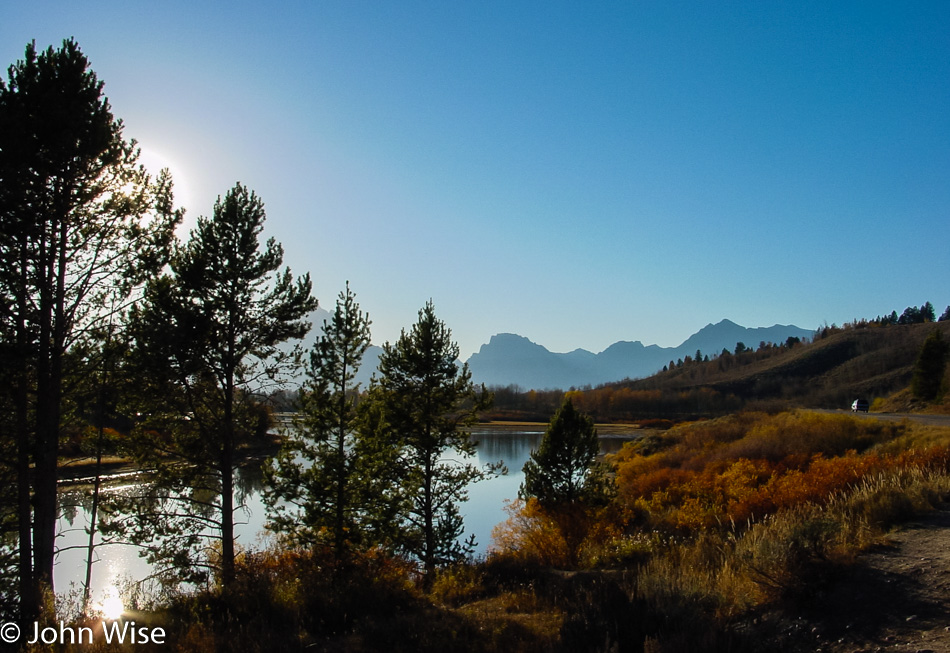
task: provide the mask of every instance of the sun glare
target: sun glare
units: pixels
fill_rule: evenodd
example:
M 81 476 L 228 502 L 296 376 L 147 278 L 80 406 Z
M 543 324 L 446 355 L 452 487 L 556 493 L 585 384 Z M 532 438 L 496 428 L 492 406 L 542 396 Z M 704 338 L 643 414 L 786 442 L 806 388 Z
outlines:
M 190 191 L 184 171 L 169 158 L 163 154 L 153 149 L 140 146 L 141 152 L 139 161 L 153 177 L 157 176 L 162 169 L 166 168 L 170 171 L 174 185 L 175 207 L 183 206 L 187 209 L 191 200 Z
M 116 620 L 122 617 L 125 611 L 123 603 L 118 594 L 118 590 L 113 586 L 108 588 L 106 596 L 96 608 L 107 620 Z

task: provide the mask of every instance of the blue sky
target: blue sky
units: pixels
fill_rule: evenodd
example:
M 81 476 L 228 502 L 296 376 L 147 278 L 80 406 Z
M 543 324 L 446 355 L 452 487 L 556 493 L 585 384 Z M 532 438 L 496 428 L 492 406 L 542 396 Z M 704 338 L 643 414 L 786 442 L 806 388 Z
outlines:
M 749 327 L 793 323 L 808 329 L 932 301 L 941 313 L 950 297 L 950 2 L 857 2 L 290 2 L 75 2 L 35 0 L 0 8 L 0 64 L 14 63 L 32 38 L 43 48 L 73 35 L 87 54 L 129 136 L 138 139 L 150 166 L 170 165 L 188 218 L 210 214 L 214 200 L 239 180 L 258 192 L 268 209 L 266 232 L 284 243 L 286 263 L 297 273 L 310 271 L 321 306 L 330 309 L 347 279 L 373 320 L 373 342 L 393 341 L 430 297 L 467 356 L 497 332 L 517 332 L 557 352 L 581 347 L 598 352 L 619 339 L 674 346 L 706 324 L 727 318 Z

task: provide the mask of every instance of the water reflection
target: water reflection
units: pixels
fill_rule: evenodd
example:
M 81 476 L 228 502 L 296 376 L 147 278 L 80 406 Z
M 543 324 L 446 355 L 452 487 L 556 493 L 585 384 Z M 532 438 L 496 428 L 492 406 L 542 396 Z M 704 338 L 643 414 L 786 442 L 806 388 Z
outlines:
M 520 470 L 528 459 L 531 453 L 539 444 L 543 433 L 539 431 L 499 431 L 486 428 L 473 430 L 472 436 L 478 442 L 477 451 L 478 464 L 484 464 L 490 462 L 501 460 L 508 466 L 509 470 Z
M 490 545 L 492 529 L 507 518 L 503 508 L 507 501 L 516 498 L 523 479 L 522 467 L 540 442 L 545 426 L 480 425 L 473 430 L 473 438 L 478 441 L 474 463 L 481 466 L 501 460 L 508 467 L 508 474 L 474 484 L 469 491 L 469 501 L 459 507 L 465 521 L 465 538 L 474 533 L 478 545 L 475 555 L 484 555 Z M 91 497 L 87 487 L 71 486 L 60 491 L 59 553 L 55 570 L 55 584 L 60 593 L 69 590 L 71 584 L 79 588 L 84 579 L 85 572 L 88 519 L 91 512 Z M 235 531 L 240 547 L 260 546 L 266 520 L 265 507 L 261 498 L 263 478 L 259 461 L 239 468 L 235 476 L 235 505 L 244 506 L 235 512 Z M 149 576 L 150 568 L 134 546 L 120 544 L 107 544 L 96 548 L 96 563 L 93 570 L 93 599 L 102 602 L 124 577 L 140 580 Z M 127 475 L 104 487 L 104 492 L 135 491 L 138 487 Z M 612 438 L 601 438 L 602 452 L 616 451 L 624 441 Z

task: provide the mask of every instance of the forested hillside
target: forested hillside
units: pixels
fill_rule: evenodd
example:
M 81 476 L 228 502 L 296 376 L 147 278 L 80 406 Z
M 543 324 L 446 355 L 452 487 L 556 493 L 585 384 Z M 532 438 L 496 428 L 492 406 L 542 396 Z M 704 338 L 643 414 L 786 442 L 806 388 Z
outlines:
M 729 413 L 742 408 L 780 408 L 796 407 L 845 408 L 856 398 L 883 399 L 909 387 L 922 344 L 934 330 L 939 330 L 944 340 L 950 339 L 950 321 L 899 324 L 888 318 L 820 329 L 812 343 L 791 340 L 781 345 L 763 344 L 755 350 L 740 345 L 734 352 L 724 351 L 709 360 L 698 361 L 688 357 L 671 363 L 662 372 L 644 379 L 609 384 L 570 392 L 575 402 L 599 420 L 685 419 Z M 508 389 L 496 389 L 496 416 L 512 418 L 553 410 L 557 393 L 518 393 Z

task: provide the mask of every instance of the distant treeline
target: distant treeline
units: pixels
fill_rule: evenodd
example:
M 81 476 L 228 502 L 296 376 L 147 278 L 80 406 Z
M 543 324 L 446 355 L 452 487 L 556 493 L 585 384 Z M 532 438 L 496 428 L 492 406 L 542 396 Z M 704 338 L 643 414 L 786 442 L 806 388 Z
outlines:
M 896 311 L 892 311 L 889 315 L 879 316 L 873 320 L 863 319 L 856 319 L 839 327 L 835 325 L 825 326 L 816 331 L 816 338 L 824 338 L 844 330 L 899 325 L 921 324 L 931 322 L 942 322 L 950 320 L 950 305 L 946 308 L 938 319 L 935 314 L 935 310 L 931 302 L 927 301 L 919 307 L 909 306 L 899 316 Z

